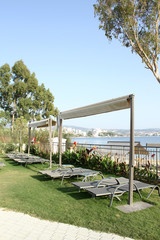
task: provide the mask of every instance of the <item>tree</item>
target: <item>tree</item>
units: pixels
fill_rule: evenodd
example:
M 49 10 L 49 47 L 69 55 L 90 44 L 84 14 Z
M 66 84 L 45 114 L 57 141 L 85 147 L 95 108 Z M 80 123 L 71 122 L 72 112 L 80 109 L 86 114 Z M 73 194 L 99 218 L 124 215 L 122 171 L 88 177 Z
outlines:
M 158 0 L 97 0 L 98 3 L 94 5 L 95 15 L 99 16 L 100 23 L 99 28 L 104 30 L 106 36 L 110 41 L 113 38 L 118 39 L 125 47 L 130 47 L 133 52 L 137 53 L 145 64 L 146 68 L 151 70 L 154 75 L 160 84 L 160 76 L 158 66 L 158 56 L 160 53 L 160 1 Z
M 2 128 L 6 126 L 8 122 L 9 117 L 6 112 L 5 112 L 1 110 L 0 113 L 0 128 Z
M 87 133 L 87 137 L 93 137 L 93 135 L 92 131 L 88 131 Z
M 14 138 L 17 139 L 18 137 L 19 147 L 19 151 L 21 152 L 22 149 L 23 139 L 26 139 L 27 138 L 28 130 L 27 123 L 28 121 L 22 117 L 21 118 L 17 118 L 14 123 L 14 127 L 15 131 L 14 130 L 15 135 L 14 133 Z
M 31 119 L 36 119 L 38 120 L 42 118 L 47 118 L 51 115 L 57 115 L 59 109 L 54 108 L 53 101 L 54 103 L 54 98 L 50 90 L 45 88 L 44 84 L 38 86 L 38 81 L 35 76 L 35 72 L 31 74 L 26 65 L 25 65 L 22 60 L 16 62 L 12 68 L 12 73 L 8 64 L 3 65 L 0 69 L 0 106 L 4 111 L 10 115 L 12 128 L 12 134 L 13 132 L 13 128 L 14 120 L 22 116 L 28 120 Z
M 11 107 L 10 108 L 11 103 L 12 99 L 11 101 L 11 91 L 10 87 L 11 81 L 11 75 L 12 77 L 10 67 L 8 64 L 4 64 L 1 68 L 0 66 L 0 106 L 3 110 L 7 112 L 8 111 L 10 111 Z
M 45 89 L 45 87 L 43 83 L 41 86 L 38 86 L 36 92 L 34 93 L 33 100 L 33 112 L 37 119 L 41 119 L 41 117 L 44 118 L 48 118 L 50 114 L 51 115 L 57 116 L 58 112 L 58 109 L 56 108 L 54 108 L 53 101 L 54 103 L 54 98 L 52 94 L 49 89 Z

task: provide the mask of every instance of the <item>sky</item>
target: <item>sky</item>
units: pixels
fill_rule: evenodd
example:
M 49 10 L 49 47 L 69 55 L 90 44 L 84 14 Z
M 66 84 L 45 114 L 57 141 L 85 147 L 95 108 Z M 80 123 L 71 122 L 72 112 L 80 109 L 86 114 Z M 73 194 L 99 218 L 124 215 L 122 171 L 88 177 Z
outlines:
M 54 104 L 60 111 L 64 111 L 91 104 L 131 94 L 135 94 L 135 129 L 156 128 L 160 128 L 160 85 L 155 78 L 151 71 L 146 69 L 139 56 L 132 53 L 130 49 L 123 47 L 118 40 L 108 41 L 103 30 L 99 30 L 99 22 L 98 18 L 94 16 L 94 10 L 93 5 L 97 0 L 60 0 L 62 1 L 48 0 L 44 1 L 40 0 L 7 0 L 1 2 L 0 27 L 1 31 L 0 50 L 1 54 L 0 61 L 0 66 L 7 63 L 12 67 L 15 62 L 22 59 L 32 74 L 34 71 L 40 84 L 44 83 L 45 87 L 50 89 L 55 98 Z M 116 129 L 129 129 L 130 125 L 130 110 L 122 110 L 116 112 L 108 113 L 85 118 L 81 118 L 72 120 L 66 120 L 63 124 L 91 128 Z

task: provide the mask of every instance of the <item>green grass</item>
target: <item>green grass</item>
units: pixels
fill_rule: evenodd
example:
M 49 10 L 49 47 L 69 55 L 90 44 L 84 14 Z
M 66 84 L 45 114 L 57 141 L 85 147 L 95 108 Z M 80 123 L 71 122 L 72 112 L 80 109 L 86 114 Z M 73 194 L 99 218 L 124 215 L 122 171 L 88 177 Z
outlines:
M 123 213 L 114 207 L 121 205 L 127 204 L 128 200 L 128 193 L 124 194 L 121 198 L 121 202 L 115 199 L 111 208 L 108 207 L 110 199 L 104 197 L 93 199 L 91 197 L 87 192 L 83 192 L 79 193 L 77 189 L 69 183 L 77 179 L 66 179 L 63 185 L 60 184 L 61 180 L 55 180 L 53 181 L 46 177 L 37 173 L 38 170 L 45 168 L 49 165 L 46 164 L 42 165 L 41 164 L 29 165 L 25 168 L 24 166 L 18 165 L 13 161 L 2 155 L 1 154 L 0 160 L 5 162 L 6 166 L 0 169 L 0 207 L 2 207 L 29 214 L 36 217 L 75 225 L 95 230 L 119 234 L 119 235 L 136 239 L 151 240 L 155 240 L 159 239 L 160 233 L 160 198 L 155 190 L 149 198 L 149 202 L 156 204 L 151 208 L 128 214 Z M 134 192 L 134 201 L 140 201 L 138 194 Z M 143 197 L 146 197 L 149 190 L 146 190 L 142 192 Z

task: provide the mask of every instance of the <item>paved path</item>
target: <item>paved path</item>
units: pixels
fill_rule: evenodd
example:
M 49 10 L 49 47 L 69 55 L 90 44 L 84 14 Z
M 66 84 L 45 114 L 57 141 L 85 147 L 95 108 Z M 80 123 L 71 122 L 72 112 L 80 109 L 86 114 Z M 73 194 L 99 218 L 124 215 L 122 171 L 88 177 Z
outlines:
M 56 222 L 52 222 L 45 220 L 41 220 L 30 216 L 26 214 L 14 212 L 12 211 L 8 211 L 4 209 L 0 209 L 0 240 L 132 240 L 129 238 L 125 238 L 114 234 L 110 234 L 99 232 L 93 231 L 86 228 L 83 228 L 61 223 Z

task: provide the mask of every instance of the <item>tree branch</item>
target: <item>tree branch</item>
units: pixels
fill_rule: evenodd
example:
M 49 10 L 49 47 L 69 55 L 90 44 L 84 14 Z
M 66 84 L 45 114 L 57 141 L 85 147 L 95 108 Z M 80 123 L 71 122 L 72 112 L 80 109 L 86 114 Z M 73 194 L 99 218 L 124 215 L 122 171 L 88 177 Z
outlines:
M 158 56 L 159 44 L 158 45 L 159 41 L 159 36 L 158 32 L 159 28 L 160 15 L 160 11 L 159 6 L 158 4 L 158 15 L 156 20 L 155 29 L 155 52 L 153 60 L 153 62 L 155 69 L 156 74 L 158 71 L 157 56 Z

